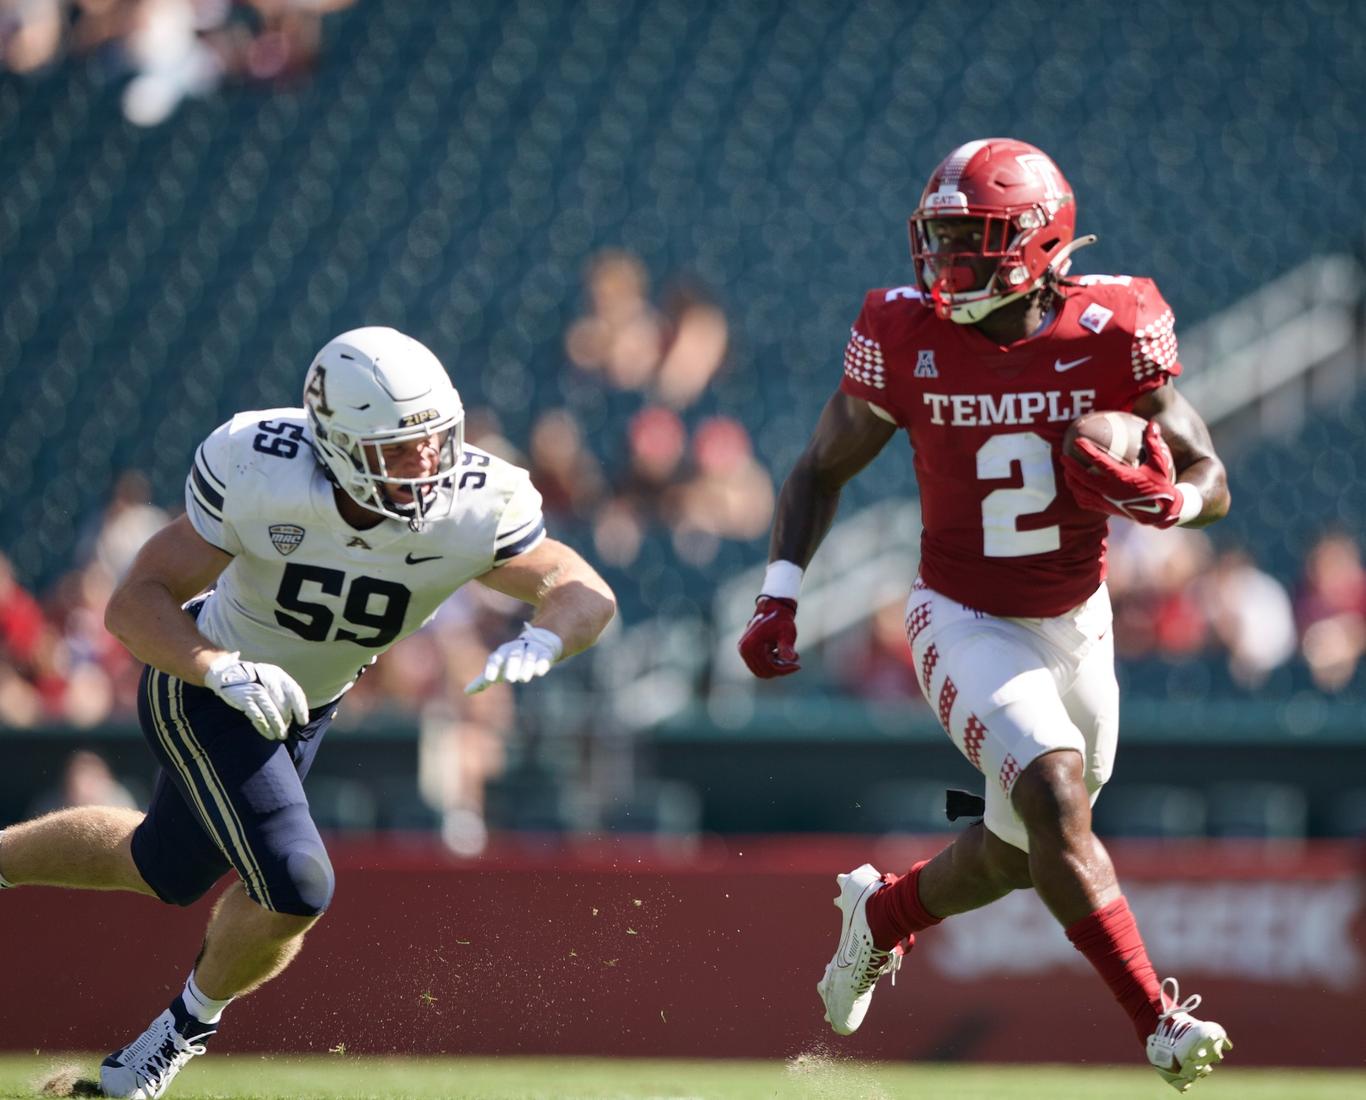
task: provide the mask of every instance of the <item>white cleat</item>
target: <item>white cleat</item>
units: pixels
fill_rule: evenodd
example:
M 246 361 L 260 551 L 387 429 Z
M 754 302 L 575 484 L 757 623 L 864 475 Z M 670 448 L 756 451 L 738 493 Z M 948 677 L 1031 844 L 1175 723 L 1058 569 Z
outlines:
M 164 1095 L 176 1076 L 192 1057 L 206 1053 L 206 1046 L 201 1041 L 186 1039 L 178 1030 L 171 1010 L 167 1009 L 132 1043 L 105 1058 L 100 1068 L 100 1083 L 103 1096 L 130 1100 L 153 1100 Z M 210 1035 L 213 1029 L 205 1028 Z
M 1179 987 L 1175 978 L 1167 978 L 1162 981 L 1161 993 L 1165 1009 L 1160 1015 L 1156 1031 L 1147 1039 L 1147 1057 L 1163 1079 L 1183 1094 L 1195 1083 L 1213 1072 L 1215 1063 L 1222 1061 L 1226 1050 L 1231 1050 L 1233 1045 L 1224 1028 L 1216 1022 L 1198 1020 L 1190 1014 L 1201 1002 L 1200 994 L 1192 994 L 1183 1004 L 1179 999 Z
M 876 948 L 866 917 L 866 901 L 885 884 L 878 872 L 868 863 L 849 873 L 836 876 L 841 892 L 833 901 L 843 914 L 839 945 L 817 988 L 825 1008 L 825 1018 L 835 1032 L 842 1035 L 852 1034 L 861 1024 L 871 1002 L 874 986 L 880 977 L 899 970 L 903 955 L 900 944 L 887 951 Z

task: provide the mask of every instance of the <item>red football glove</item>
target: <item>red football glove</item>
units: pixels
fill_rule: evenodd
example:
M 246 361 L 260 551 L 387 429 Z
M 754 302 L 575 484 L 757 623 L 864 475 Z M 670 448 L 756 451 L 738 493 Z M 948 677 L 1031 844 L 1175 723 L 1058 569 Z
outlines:
M 795 649 L 797 633 L 795 622 L 797 603 L 793 599 L 762 595 L 757 598 L 755 612 L 738 642 L 739 653 L 753 675 L 765 679 L 788 675 L 800 670 L 799 657 Z
M 1077 503 L 1086 509 L 1124 517 L 1139 523 L 1166 528 L 1175 524 L 1180 517 L 1181 493 L 1174 484 L 1174 464 L 1170 451 L 1156 422 L 1149 421 L 1144 433 L 1143 458 L 1138 466 L 1130 466 L 1115 459 L 1093 442 L 1079 436 L 1073 445 L 1089 459 L 1089 465 L 1064 452 L 1062 457 L 1065 479 Z

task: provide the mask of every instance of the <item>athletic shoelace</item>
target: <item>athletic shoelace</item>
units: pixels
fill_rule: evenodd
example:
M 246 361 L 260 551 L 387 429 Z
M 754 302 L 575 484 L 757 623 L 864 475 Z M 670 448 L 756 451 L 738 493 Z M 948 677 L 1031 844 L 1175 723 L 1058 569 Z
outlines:
M 1168 1021 L 1177 1013 L 1191 1013 L 1200 1005 L 1202 998 L 1200 994 L 1192 994 L 1185 1001 L 1181 1003 L 1178 979 L 1170 977 L 1162 980 L 1160 987 L 1160 996 L 1164 1007 L 1158 1016 L 1159 1025 L 1164 1022 Z M 1168 992 L 1168 983 L 1170 983 L 1170 992 Z
M 855 995 L 862 995 L 882 976 L 889 973 L 892 975 L 892 984 L 895 985 L 895 976 L 901 965 L 904 957 L 899 944 L 888 950 L 873 948 L 868 962 L 855 982 Z
M 140 1085 L 154 1095 L 158 1095 L 168 1074 L 175 1074 L 192 1056 L 205 1054 L 206 1045 L 191 1043 L 176 1031 L 172 1029 L 159 1048 L 148 1056 L 148 1064 L 139 1068 L 136 1074 Z

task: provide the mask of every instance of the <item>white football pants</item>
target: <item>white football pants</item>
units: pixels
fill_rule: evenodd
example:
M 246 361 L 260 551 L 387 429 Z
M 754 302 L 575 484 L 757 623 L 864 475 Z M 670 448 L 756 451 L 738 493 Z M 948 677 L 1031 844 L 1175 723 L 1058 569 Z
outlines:
M 952 741 L 985 778 L 986 828 L 1011 845 L 1028 851 L 1028 835 L 1009 798 L 1015 781 L 1028 764 L 1047 752 L 1066 748 L 1082 752 L 1092 804 L 1112 773 L 1117 739 L 1119 699 L 1114 669 L 1112 618 L 1108 591 L 1103 584 L 1084 604 L 1053 618 L 1004 618 L 977 611 L 925 587 L 918 578 L 906 611 L 906 630 L 918 671 L 921 688 Z

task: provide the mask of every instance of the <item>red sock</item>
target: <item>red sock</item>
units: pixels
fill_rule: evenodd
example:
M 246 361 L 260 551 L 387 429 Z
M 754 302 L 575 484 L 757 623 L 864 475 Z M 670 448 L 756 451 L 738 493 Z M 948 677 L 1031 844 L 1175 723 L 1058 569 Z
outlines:
M 886 876 L 889 885 L 879 890 L 868 899 L 865 912 L 875 944 L 880 950 L 888 950 L 897 943 L 916 932 L 940 923 L 941 919 L 924 908 L 919 896 L 918 881 L 921 870 L 930 860 L 915 863 L 904 876 Z
M 1121 897 L 1068 927 L 1065 934 L 1075 947 L 1083 953 L 1109 987 L 1114 997 L 1130 1016 L 1142 1044 L 1155 1031 L 1161 1006 L 1160 986 L 1136 923 L 1125 898 Z

